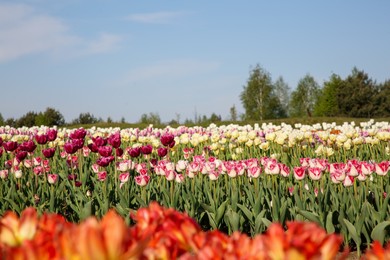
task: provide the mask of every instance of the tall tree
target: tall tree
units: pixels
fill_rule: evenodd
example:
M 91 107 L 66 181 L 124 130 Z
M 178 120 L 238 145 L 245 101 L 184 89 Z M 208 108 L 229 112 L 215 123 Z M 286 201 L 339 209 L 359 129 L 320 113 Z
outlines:
M 388 80 L 378 86 L 378 90 L 374 97 L 374 101 L 375 109 L 373 113 L 374 118 L 375 117 L 390 117 L 390 80 Z
M 51 126 L 55 126 L 53 125 L 59 126 L 63 126 L 65 123 L 64 117 L 63 116 L 59 111 L 54 109 L 55 108 L 48 107 L 43 113 L 41 112 L 36 116 L 35 121 L 35 125 L 40 126 L 40 125 Z
M 271 78 L 270 74 L 264 69 L 257 64 L 251 72 L 246 86 L 244 86 L 240 96 L 241 101 L 245 110 L 244 119 L 249 120 L 260 120 L 274 118 L 279 117 L 279 113 L 281 109 L 279 100 L 275 95 Z
M 73 124 L 93 124 L 99 122 L 99 120 L 92 114 L 88 112 L 86 113 L 80 113 L 79 117 L 73 120 L 72 123 Z
M 293 91 L 291 95 L 290 106 L 290 117 L 296 117 L 311 116 L 321 91 L 319 85 L 315 80 L 310 74 L 306 74 L 298 83 L 296 90 Z
M 340 115 L 340 106 L 338 102 L 338 98 L 339 94 L 343 91 L 345 82 L 341 79 L 339 75 L 332 74 L 329 80 L 325 82 L 322 91 L 316 104 L 314 108 L 314 116 L 329 116 L 331 117 Z
M 281 109 L 281 115 L 280 113 L 279 117 L 286 117 L 288 116 L 288 112 L 290 96 L 290 89 L 288 85 L 284 80 L 282 76 L 281 76 L 275 81 L 274 86 L 274 88 L 275 94 L 279 101 Z
M 3 126 L 4 124 L 4 119 L 1 113 L 0 114 L 0 126 Z
M 340 109 L 341 114 L 350 117 L 370 117 L 374 114 L 375 110 L 374 100 L 373 99 L 376 93 L 376 83 L 369 77 L 367 73 L 354 67 L 351 74 L 345 80 L 344 90 L 338 93 Z
M 28 112 L 17 120 L 16 126 L 19 127 L 24 127 L 22 126 L 31 127 L 35 125 L 35 120 L 37 116 L 37 113 L 32 111 L 30 111 Z
M 233 105 L 230 109 L 230 120 L 234 122 L 237 121 L 237 111 L 235 105 Z

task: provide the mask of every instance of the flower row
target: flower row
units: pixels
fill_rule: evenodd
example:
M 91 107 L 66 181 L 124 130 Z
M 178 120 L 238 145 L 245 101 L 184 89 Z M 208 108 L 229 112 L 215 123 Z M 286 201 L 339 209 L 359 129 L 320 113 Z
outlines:
M 217 230 L 204 232 L 196 222 L 185 214 L 178 212 L 173 209 L 163 208 L 156 203 L 152 203 L 146 208 L 142 208 L 132 215 L 135 225 L 131 226 L 126 225 L 124 219 L 111 210 L 100 220 L 90 217 L 78 224 L 70 223 L 58 214 L 44 214 L 39 216 L 33 208 L 24 209 L 19 219 L 13 212 L 7 212 L 0 220 L 0 251 L 2 258 L 7 259 L 174 259 L 336 259 L 344 259 L 348 257 L 348 249 L 342 249 L 342 237 L 336 234 L 327 234 L 325 230 L 313 223 L 296 221 L 287 223 L 287 231 L 279 224 L 275 223 L 270 225 L 266 233 L 250 238 L 244 234 L 236 232 L 229 236 Z M 383 259 L 390 254 L 390 247 L 385 248 L 376 240 L 364 255 L 364 259 Z

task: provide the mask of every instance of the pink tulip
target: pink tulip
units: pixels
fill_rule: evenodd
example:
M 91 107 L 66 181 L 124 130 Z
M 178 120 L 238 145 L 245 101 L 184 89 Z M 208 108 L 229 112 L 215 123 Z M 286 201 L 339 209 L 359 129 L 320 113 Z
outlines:
M 336 184 L 337 184 L 345 180 L 346 176 L 346 174 L 344 170 L 336 169 L 334 170 L 332 170 L 334 171 L 330 173 L 330 177 L 332 182 Z
M 364 161 L 362 162 L 361 163 L 361 170 L 364 175 L 371 175 L 372 173 L 375 169 L 375 164 L 365 161 Z
M 130 176 L 129 172 L 124 172 L 120 174 L 118 175 L 120 176 L 118 176 L 121 183 L 124 183 L 128 181 L 129 180 L 129 176 Z
M 383 176 L 387 175 L 388 170 L 389 172 L 389 168 L 390 162 L 388 161 L 383 161 L 379 163 L 376 163 L 375 166 L 375 171 L 377 174 L 378 175 Z
M 141 187 L 145 186 L 149 183 L 150 179 L 150 176 L 146 175 L 140 175 L 138 176 L 137 176 L 134 178 L 137 185 L 141 186 Z
M 253 166 L 255 167 L 248 168 L 248 177 L 253 178 L 258 178 L 260 176 L 261 172 L 261 168 L 257 166 Z
M 349 175 L 347 175 L 343 182 L 343 185 L 346 187 L 352 186 L 354 182 L 354 177 Z
M 284 177 L 288 177 L 290 174 L 290 169 L 287 165 L 280 163 L 279 162 L 280 174 Z
M 107 173 L 106 171 L 102 171 L 97 173 L 97 177 L 99 181 L 105 181 L 107 177 Z
M 293 168 L 294 176 L 296 180 L 303 180 L 305 178 L 306 168 L 305 166 L 297 166 Z
M 112 147 L 110 146 L 102 146 L 98 148 L 98 153 L 103 157 L 108 157 L 112 155 Z
M 18 143 L 13 141 L 7 141 L 9 142 L 4 142 L 3 145 L 4 149 L 9 152 L 12 152 L 16 150 L 18 146 Z
M 8 177 L 9 171 L 6 169 L 2 170 L 0 170 L 0 179 L 6 179 Z
M 321 178 L 322 174 L 322 169 L 317 167 L 312 167 L 314 168 L 308 168 L 309 177 L 313 180 L 319 180 Z
M 43 148 L 42 153 L 45 157 L 46 158 L 52 158 L 54 156 L 56 149 L 54 148 L 47 148 L 45 149 L 44 150 Z
M 39 145 L 40 144 L 43 145 L 47 143 L 48 141 L 48 136 L 46 134 L 38 135 L 39 134 L 35 135 L 35 139 Z
M 37 146 L 36 145 L 33 140 L 29 140 L 24 142 L 20 145 L 20 149 L 24 151 L 26 151 L 30 153 L 34 152 L 34 150 L 35 150 Z
M 264 171 L 267 174 L 275 175 L 280 173 L 280 169 L 278 164 L 276 160 L 275 159 L 271 159 L 269 160 L 268 160 L 265 166 Z
M 48 140 L 48 141 L 52 141 L 56 140 L 57 136 L 57 130 L 53 129 L 49 129 L 46 134 L 47 134 Z
M 54 184 L 58 182 L 58 175 L 56 174 L 49 174 L 47 175 L 48 181 L 50 184 Z

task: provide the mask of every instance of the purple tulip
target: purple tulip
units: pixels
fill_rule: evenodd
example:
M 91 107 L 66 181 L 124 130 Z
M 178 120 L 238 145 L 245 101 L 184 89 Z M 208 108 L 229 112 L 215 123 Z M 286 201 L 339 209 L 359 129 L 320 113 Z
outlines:
M 140 155 L 141 151 L 140 147 L 133 147 L 135 148 L 130 148 L 128 151 L 129 155 L 134 158 L 138 157 Z
M 98 148 L 98 153 L 103 157 L 107 157 L 112 155 L 112 147 L 110 146 L 102 146 Z
M 152 153 L 153 149 L 152 145 L 148 144 L 143 146 L 142 145 L 141 150 L 142 154 L 147 155 Z
M 67 152 L 65 153 L 71 154 L 75 153 L 77 150 L 73 144 L 72 142 L 68 142 L 64 144 L 64 150 Z
M 12 152 L 16 150 L 18 146 L 18 143 L 13 141 L 7 141 L 9 142 L 4 142 L 3 145 L 4 149 L 9 152 Z
M 165 157 L 167 155 L 168 151 L 168 149 L 164 147 L 159 147 L 161 148 L 158 148 L 157 152 L 159 157 Z
M 47 158 L 52 158 L 54 156 L 55 152 L 55 148 L 46 148 L 48 149 L 43 149 L 42 152 L 46 159 Z
M 49 142 L 50 141 L 54 141 L 57 137 L 57 130 L 53 129 L 49 129 L 46 134 L 47 134 Z
M 38 135 L 39 134 L 35 135 L 35 139 L 39 145 L 40 144 L 43 145 L 47 143 L 48 141 L 48 136 L 46 134 Z
M 16 154 L 16 158 L 20 161 L 23 161 L 27 156 L 27 152 L 25 151 L 20 150 L 20 152 L 19 150 Z
M 161 136 L 160 140 L 163 145 L 166 146 L 170 146 L 173 141 L 174 143 L 174 135 L 169 133 L 164 134 L 163 136 Z
M 108 137 L 108 143 L 114 148 L 119 148 L 121 144 L 121 137 L 119 132 L 118 132 L 114 134 L 113 134 Z
M 94 143 L 97 147 L 104 146 L 107 144 L 107 139 L 106 139 L 102 137 L 98 136 L 96 137 L 92 137 L 93 145 Z
M 32 153 L 36 148 L 37 147 L 34 141 L 30 140 L 24 142 L 20 145 L 20 149 L 27 152 Z

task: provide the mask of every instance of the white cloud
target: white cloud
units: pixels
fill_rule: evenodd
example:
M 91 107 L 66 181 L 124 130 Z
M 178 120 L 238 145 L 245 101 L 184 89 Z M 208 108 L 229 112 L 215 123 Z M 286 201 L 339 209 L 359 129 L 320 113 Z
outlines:
M 120 41 L 120 37 L 115 35 L 105 33 L 100 35 L 98 39 L 94 41 L 88 39 L 84 39 L 71 33 L 67 24 L 57 17 L 39 13 L 31 7 L 27 5 L 17 4 L 0 4 L 0 63 L 16 59 L 26 55 L 47 52 L 64 53 L 64 56 L 75 56 L 74 54 L 95 54 L 106 52 L 116 47 L 118 42 Z M 66 54 L 62 51 L 67 50 Z
M 158 80 L 171 80 L 200 74 L 209 72 L 217 69 L 221 65 L 217 62 L 204 61 L 186 60 L 174 60 L 168 61 L 157 62 L 148 66 L 137 68 L 130 71 L 126 74 L 125 79 L 126 82 L 136 82 L 138 83 L 144 81 L 153 80 L 154 82 L 158 82 Z
M 171 22 L 172 20 L 185 14 L 184 12 L 154 12 L 152 13 L 146 13 L 132 14 L 126 17 L 125 19 L 142 23 L 162 24 Z
M 106 33 L 101 33 L 100 37 L 97 40 L 93 42 L 88 42 L 87 45 L 86 49 L 85 54 L 92 54 L 103 53 L 108 52 L 117 47 L 118 43 L 121 41 L 121 37 L 117 35 Z

